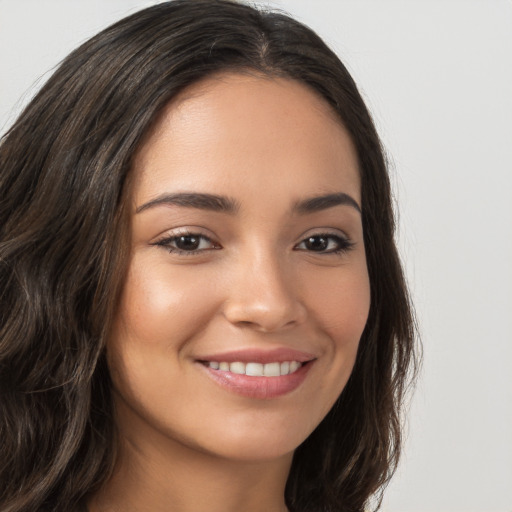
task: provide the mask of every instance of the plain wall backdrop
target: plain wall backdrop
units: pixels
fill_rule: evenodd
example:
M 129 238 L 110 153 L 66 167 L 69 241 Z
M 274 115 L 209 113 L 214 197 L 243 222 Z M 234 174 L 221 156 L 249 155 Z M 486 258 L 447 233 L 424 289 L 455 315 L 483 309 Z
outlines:
M 392 163 L 391 169 L 399 213 L 399 243 L 412 291 L 424 345 L 424 369 L 410 409 L 409 433 L 401 466 L 387 492 L 383 510 L 387 512 L 512 512 L 512 1 L 506 0 L 277 0 L 266 4 L 284 9 L 316 30 L 333 48 L 352 73 L 372 111 Z M 121 0 L 0 0 L 0 134 L 6 130 L 22 107 L 49 76 L 47 72 L 80 43 L 104 27 L 126 15 L 158 1 Z

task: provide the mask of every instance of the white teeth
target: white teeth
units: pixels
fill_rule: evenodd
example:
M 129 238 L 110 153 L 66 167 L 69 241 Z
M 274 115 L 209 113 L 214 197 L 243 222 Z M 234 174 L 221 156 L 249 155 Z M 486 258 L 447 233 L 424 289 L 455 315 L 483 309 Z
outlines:
M 280 376 L 280 363 L 276 362 L 274 363 L 269 363 L 265 364 L 263 368 L 263 372 L 264 376 L 274 377 L 275 376 Z
M 250 376 L 259 376 L 274 377 L 291 374 L 298 370 L 303 364 L 297 361 L 273 362 L 264 364 L 253 362 L 246 363 L 240 362 L 231 362 L 233 363 L 212 361 L 207 363 L 207 366 L 215 370 L 226 371 L 237 374 L 244 374 Z
M 232 373 L 241 374 L 245 374 L 245 369 L 246 365 L 244 363 L 240 362 L 234 362 L 229 364 L 229 371 Z
M 251 376 L 263 376 L 264 372 L 264 365 L 259 363 L 247 363 L 245 369 L 245 374 Z
M 289 373 L 294 373 L 301 365 L 302 364 L 296 361 L 291 361 L 290 364 L 290 369 Z

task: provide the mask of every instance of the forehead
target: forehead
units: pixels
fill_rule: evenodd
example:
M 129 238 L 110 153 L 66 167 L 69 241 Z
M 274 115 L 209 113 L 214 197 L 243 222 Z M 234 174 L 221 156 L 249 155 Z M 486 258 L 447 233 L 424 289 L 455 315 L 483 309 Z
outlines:
M 358 201 L 360 194 L 359 173 L 356 153 L 347 131 L 327 102 L 307 86 L 292 79 L 233 73 L 222 73 L 195 83 L 177 96 L 165 107 L 135 158 L 135 201 L 140 202 L 162 192 L 161 188 L 185 191 L 189 190 L 224 193 L 242 186 L 260 194 L 286 190 L 295 195 L 341 191 L 351 193 Z

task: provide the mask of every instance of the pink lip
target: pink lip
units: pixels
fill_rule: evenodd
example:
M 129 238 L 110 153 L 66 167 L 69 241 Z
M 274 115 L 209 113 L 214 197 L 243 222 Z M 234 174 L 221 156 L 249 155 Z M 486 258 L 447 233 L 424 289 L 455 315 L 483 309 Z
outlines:
M 258 399 L 273 399 L 289 393 L 296 389 L 302 384 L 314 362 L 311 361 L 300 368 L 292 374 L 275 377 L 256 377 L 233 373 L 219 370 L 215 370 L 203 364 L 200 365 L 214 381 L 226 389 L 237 394 L 248 397 Z
M 316 358 L 311 354 L 285 348 L 267 351 L 257 350 L 244 350 L 232 351 L 198 358 L 197 362 L 202 370 L 219 385 L 227 390 L 243 396 L 258 399 L 272 399 L 288 394 L 300 386 L 304 381 Z M 205 362 L 258 362 L 263 364 L 273 362 L 298 361 L 304 364 L 294 373 L 277 377 L 257 377 L 238 374 L 211 368 Z
M 315 355 L 292 349 L 284 348 L 271 349 L 273 350 L 249 349 L 244 349 L 226 352 L 218 354 L 208 355 L 202 356 L 197 358 L 198 361 L 221 362 L 244 362 L 242 363 L 255 362 L 264 364 L 266 363 L 291 361 L 306 362 L 316 359 Z

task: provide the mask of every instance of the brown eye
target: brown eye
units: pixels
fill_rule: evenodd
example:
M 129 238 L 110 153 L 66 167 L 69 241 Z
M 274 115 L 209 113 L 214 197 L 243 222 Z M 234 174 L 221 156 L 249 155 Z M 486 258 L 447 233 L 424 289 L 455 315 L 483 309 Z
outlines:
M 175 237 L 174 242 L 176 248 L 186 251 L 192 251 L 198 249 L 201 241 L 201 237 L 193 235 L 185 235 L 183 236 Z
M 189 255 L 191 256 L 203 253 L 205 251 L 216 249 L 220 249 L 219 245 L 214 243 L 211 239 L 204 235 L 196 233 L 183 233 L 165 238 L 152 245 L 163 247 L 170 252 L 182 255 Z
M 313 235 L 303 240 L 296 248 L 301 249 L 311 252 L 316 252 L 322 254 L 335 254 L 348 251 L 355 245 L 349 239 L 341 237 L 337 235 L 320 233 L 320 234 Z
M 328 238 L 323 236 L 312 236 L 305 240 L 305 245 L 308 250 L 317 251 L 325 251 L 328 246 Z

